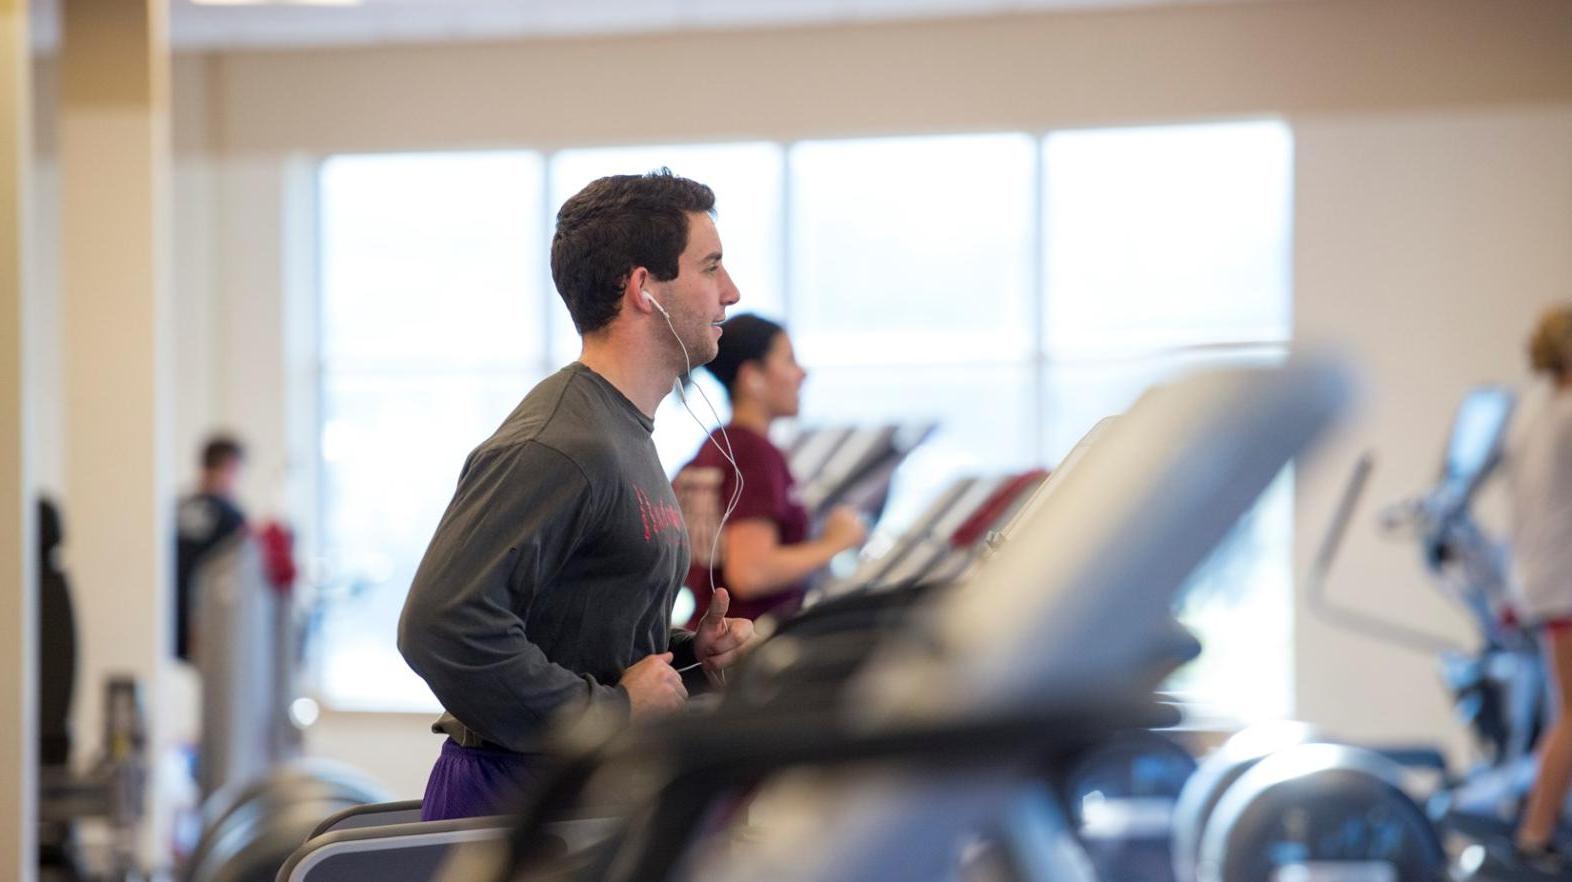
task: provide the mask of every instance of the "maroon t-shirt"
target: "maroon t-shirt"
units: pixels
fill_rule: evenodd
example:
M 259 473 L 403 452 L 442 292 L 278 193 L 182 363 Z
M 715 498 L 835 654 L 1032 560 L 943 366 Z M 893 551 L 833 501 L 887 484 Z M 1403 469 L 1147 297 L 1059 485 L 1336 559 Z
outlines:
M 758 517 L 775 524 L 780 545 L 795 545 L 806 539 L 809 516 L 798 496 L 795 481 L 784 456 L 766 437 L 750 429 L 734 424 L 725 427 L 737 466 L 743 477 L 743 490 L 727 525 Z M 736 487 L 736 475 L 726 459 L 708 439 L 694 458 L 672 482 L 689 527 L 692 561 L 685 584 L 691 589 L 698 604 L 688 626 L 695 627 L 708 608 L 710 597 L 710 569 L 707 564 L 718 522 Z M 803 581 L 758 599 L 732 598 L 728 616 L 754 619 L 766 613 L 789 615 L 800 606 L 807 583 Z M 715 550 L 721 558 L 714 568 L 715 587 L 726 587 L 723 541 Z M 710 437 L 724 447 L 726 442 L 717 429 Z

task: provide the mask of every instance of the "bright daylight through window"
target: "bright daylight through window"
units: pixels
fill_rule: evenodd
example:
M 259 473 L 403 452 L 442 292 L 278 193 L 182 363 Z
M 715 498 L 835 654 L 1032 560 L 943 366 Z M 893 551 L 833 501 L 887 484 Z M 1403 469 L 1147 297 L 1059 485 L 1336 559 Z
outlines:
M 314 658 L 321 696 L 333 708 L 429 711 L 436 703 L 397 655 L 394 630 L 404 592 L 451 493 L 464 455 L 499 423 L 536 380 L 578 355 L 577 339 L 550 281 L 547 249 L 554 213 L 564 199 L 596 176 L 665 167 L 713 186 L 728 267 L 744 298 L 734 311 L 756 311 L 785 321 L 808 373 L 803 424 L 932 418 L 942 427 L 901 469 L 880 530 L 897 531 L 953 477 L 1055 464 L 1098 419 L 1125 409 L 1147 385 L 1214 364 L 1279 361 L 1290 344 L 1292 138 L 1277 121 L 1107 130 L 569 150 L 330 157 L 318 174 L 321 247 L 317 571 L 325 598 Z M 1292 693 L 1289 655 L 1291 483 L 1285 476 L 1195 579 L 1183 613 L 1208 648 L 1173 684 L 1204 714 L 1246 719 L 1284 715 Z M 669 471 L 687 462 L 704 434 L 671 397 L 657 415 L 656 444 Z M 725 396 L 699 372 L 723 418 Z

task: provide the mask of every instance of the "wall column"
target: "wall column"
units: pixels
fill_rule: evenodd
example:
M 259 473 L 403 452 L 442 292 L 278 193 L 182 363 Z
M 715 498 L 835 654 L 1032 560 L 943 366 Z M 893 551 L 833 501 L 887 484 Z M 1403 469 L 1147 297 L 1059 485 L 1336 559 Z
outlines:
M 170 121 L 167 0 L 64 0 L 62 22 L 60 135 L 64 372 L 66 567 L 75 587 L 80 653 L 75 721 L 76 742 L 93 754 L 101 743 L 103 689 L 108 676 L 131 675 L 140 685 L 154 767 L 170 736 L 160 705 L 165 668 L 172 666 L 170 600 L 173 492 L 169 443 L 173 385 L 169 367 L 171 349 L 168 287 Z M 151 803 L 141 845 L 144 860 L 161 867 L 166 860 L 154 846 L 167 840 L 163 807 Z
M 34 683 L 36 676 L 36 537 L 29 442 L 32 431 L 25 338 L 28 296 L 24 279 L 31 150 L 31 58 L 26 0 L 0 0 L 0 718 L 9 722 L 0 727 L 0 877 L 30 882 L 36 877 L 37 709 Z

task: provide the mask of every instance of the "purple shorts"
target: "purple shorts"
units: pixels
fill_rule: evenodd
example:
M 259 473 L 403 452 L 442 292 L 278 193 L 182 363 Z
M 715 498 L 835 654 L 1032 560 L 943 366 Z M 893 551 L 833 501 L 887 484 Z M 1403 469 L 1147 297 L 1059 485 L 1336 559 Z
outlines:
M 510 812 L 520 808 L 525 790 L 534 783 L 542 769 L 541 756 L 533 754 L 524 754 L 493 747 L 463 747 L 449 738 L 442 746 L 440 755 L 430 774 L 421 807 L 421 819 L 425 821 L 484 816 Z

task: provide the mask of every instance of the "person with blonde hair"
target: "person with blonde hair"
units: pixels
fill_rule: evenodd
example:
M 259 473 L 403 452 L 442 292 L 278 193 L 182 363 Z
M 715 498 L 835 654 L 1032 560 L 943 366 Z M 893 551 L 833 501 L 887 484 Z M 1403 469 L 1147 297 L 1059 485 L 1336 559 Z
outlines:
M 1556 875 L 1572 868 L 1553 839 L 1572 776 L 1572 681 L 1572 302 L 1548 310 L 1541 316 L 1527 344 L 1531 369 L 1551 383 L 1550 395 L 1517 444 L 1510 459 L 1513 506 L 1512 543 L 1516 574 L 1514 581 L 1516 613 L 1540 633 L 1556 707 L 1554 721 L 1538 741 L 1539 769 L 1515 836 L 1517 850 L 1530 866 Z

